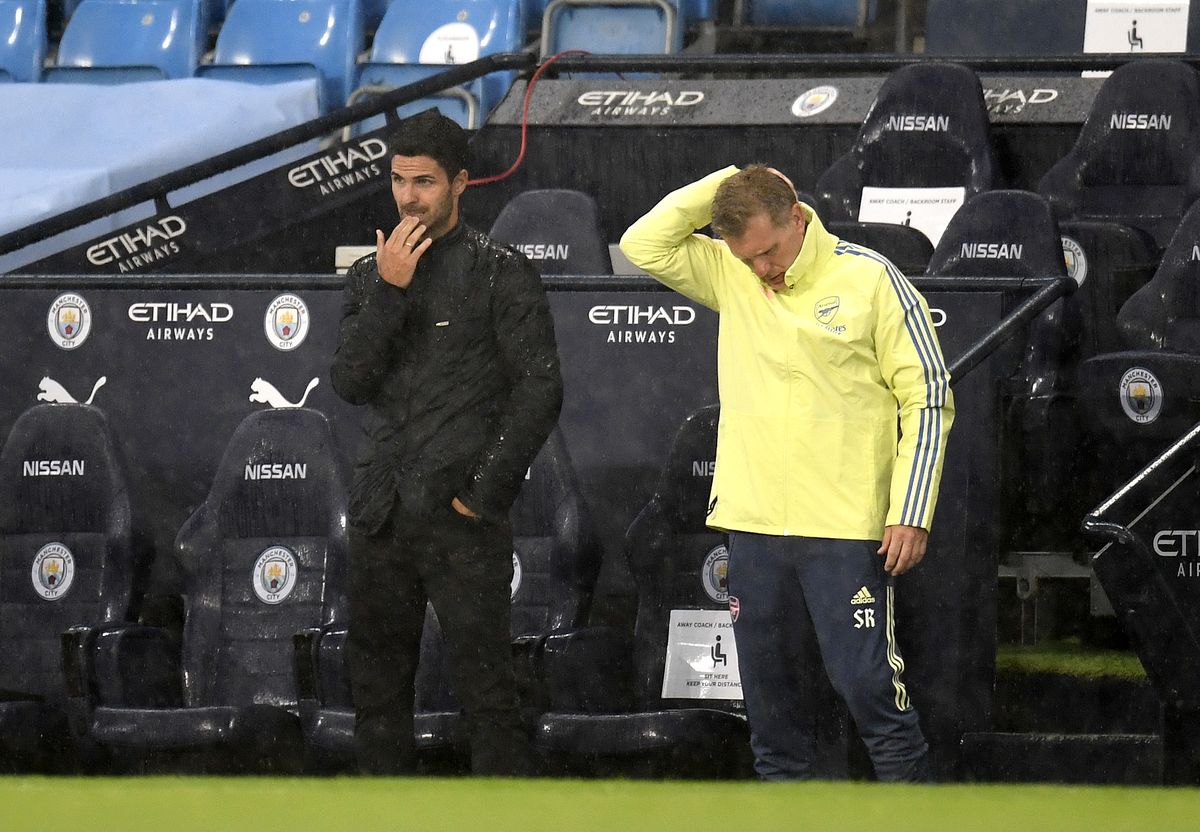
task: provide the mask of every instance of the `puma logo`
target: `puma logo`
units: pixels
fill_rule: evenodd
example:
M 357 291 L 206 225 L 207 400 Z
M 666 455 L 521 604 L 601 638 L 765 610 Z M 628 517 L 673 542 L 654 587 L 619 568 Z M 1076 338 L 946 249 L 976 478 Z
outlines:
M 274 408 L 294 408 L 303 407 L 310 393 L 319 384 L 319 378 L 315 377 L 309 382 L 299 402 L 293 403 L 284 398 L 277 388 L 269 382 L 259 377 L 254 380 L 251 386 L 252 392 L 249 398 L 249 402 L 265 403 Z
M 36 397 L 38 401 L 63 404 L 78 404 L 77 400 L 58 382 L 47 376 L 41 379 L 39 383 L 39 393 Z M 95 383 L 88 398 L 84 404 L 91 405 L 99 388 L 106 384 L 107 380 L 106 376 L 101 376 Z

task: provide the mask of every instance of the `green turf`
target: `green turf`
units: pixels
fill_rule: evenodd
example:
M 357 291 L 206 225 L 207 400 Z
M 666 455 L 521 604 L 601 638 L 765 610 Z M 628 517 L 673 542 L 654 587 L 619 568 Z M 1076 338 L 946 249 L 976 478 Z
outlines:
M 162 778 L 114 779 L 0 778 L 0 831 L 83 830 L 87 832 L 273 832 L 405 830 L 485 830 L 491 832 L 551 830 L 737 832 L 744 830 L 924 830 L 1036 832 L 1043 830 L 1195 830 L 1200 824 L 1200 790 L 956 785 L 917 787 L 864 784 L 655 783 L 614 781 L 398 780 L 378 779 Z
M 997 671 L 1017 673 L 1051 673 L 1088 678 L 1111 677 L 1134 680 L 1146 679 L 1145 671 L 1135 654 L 1129 652 L 1091 648 L 1072 641 L 1061 641 L 1028 646 L 1002 645 L 997 652 Z

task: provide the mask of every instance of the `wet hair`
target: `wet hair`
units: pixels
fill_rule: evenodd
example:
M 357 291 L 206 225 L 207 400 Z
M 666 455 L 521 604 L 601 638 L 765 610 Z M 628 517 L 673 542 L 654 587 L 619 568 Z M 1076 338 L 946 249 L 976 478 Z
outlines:
M 753 217 L 765 213 L 776 227 L 782 227 L 786 224 L 797 201 L 796 193 L 785 181 L 763 164 L 752 164 L 722 182 L 718 188 L 712 203 L 712 227 L 722 237 L 726 239 L 739 237 L 744 233 L 749 220 Z
M 466 132 L 455 122 L 434 109 L 430 108 L 399 122 L 388 138 L 387 143 L 392 156 L 426 156 L 432 158 L 443 170 L 449 179 L 453 179 L 460 171 L 469 169 L 470 155 Z

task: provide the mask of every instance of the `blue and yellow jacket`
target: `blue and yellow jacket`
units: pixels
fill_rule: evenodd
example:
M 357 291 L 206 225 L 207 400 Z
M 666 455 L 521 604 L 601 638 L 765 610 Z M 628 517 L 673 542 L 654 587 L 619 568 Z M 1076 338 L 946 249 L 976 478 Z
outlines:
M 720 241 L 694 232 L 711 222 L 711 203 L 719 184 L 738 169 L 731 166 L 670 194 L 626 231 L 619 246 L 632 262 L 678 292 L 720 313 L 718 368 L 721 407 L 716 468 L 708 524 L 716 528 L 768 534 L 879 540 L 885 525 L 904 524 L 930 529 L 954 410 L 948 373 L 925 300 L 893 265 L 874 251 L 842 241 L 826 231 L 810 207 L 802 206 L 808 222 L 803 248 L 786 274 L 787 289 L 774 293 Z

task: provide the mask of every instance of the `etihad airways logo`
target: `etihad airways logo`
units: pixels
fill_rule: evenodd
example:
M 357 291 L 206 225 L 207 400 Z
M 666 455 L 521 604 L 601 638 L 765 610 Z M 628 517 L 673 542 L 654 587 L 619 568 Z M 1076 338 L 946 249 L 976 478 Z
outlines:
M 179 253 L 180 249 L 176 240 L 187 232 L 187 224 L 180 216 L 171 215 L 135 229 L 115 236 L 93 245 L 87 249 L 86 256 L 91 265 L 102 266 L 116 264 L 121 273 L 129 272 Z
M 589 310 L 588 319 L 593 325 L 615 327 L 608 332 L 606 343 L 675 343 L 675 328 L 692 324 L 697 316 L 695 310 L 687 306 L 619 305 L 596 305 Z
M 1113 113 L 1110 119 L 1110 129 L 1121 130 L 1170 130 L 1173 116 L 1169 114 L 1123 113 Z
M 206 324 L 226 323 L 233 318 L 233 306 L 223 302 L 205 303 L 137 302 L 128 306 L 127 315 L 132 322 L 151 324 L 147 329 L 145 340 L 156 341 L 212 341 L 214 337 L 214 327 L 196 325 L 201 323 Z
M 383 171 L 376 162 L 387 154 L 386 144 L 379 139 L 369 138 L 359 142 L 357 146 L 350 146 L 294 167 L 288 171 L 287 178 L 292 187 L 302 189 L 317 185 L 321 195 L 327 195 L 381 176 Z
M 924 131 L 945 132 L 949 131 L 950 121 L 949 116 L 928 114 L 930 115 L 900 115 L 888 117 L 884 126 L 885 130 L 908 132 L 920 132 Z
M 582 93 L 577 99 L 578 104 L 591 110 L 590 115 L 613 116 L 631 116 L 664 115 L 670 112 L 673 108 L 698 106 L 704 102 L 705 94 L 701 91 L 654 91 L 644 92 L 632 90 L 620 91 L 590 91 Z

